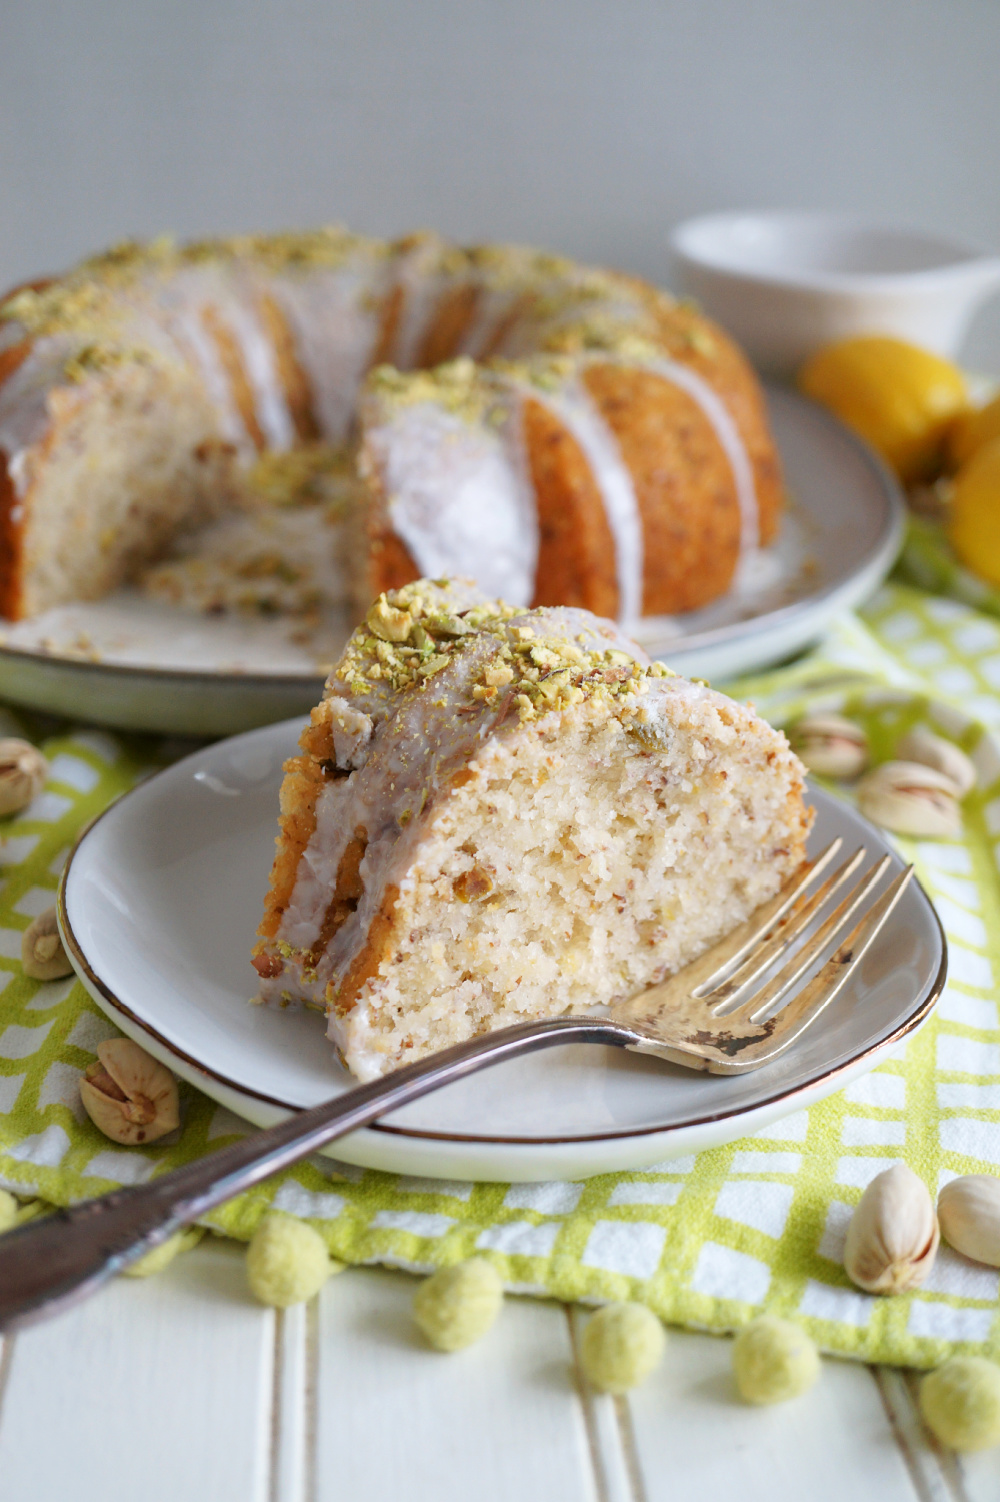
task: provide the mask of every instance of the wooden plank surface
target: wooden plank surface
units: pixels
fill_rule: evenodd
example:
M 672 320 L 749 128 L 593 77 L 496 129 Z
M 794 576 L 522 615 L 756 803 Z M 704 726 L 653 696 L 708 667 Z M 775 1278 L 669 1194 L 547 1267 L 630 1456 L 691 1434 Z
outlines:
M 388 1499 L 473 1499 L 477 1502 L 589 1502 L 597 1497 L 586 1422 L 573 1374 L 573 1352 L 565 1310 L 556 1303 L 509 1297 L 497 1325 L 483 1341 L 463 1352 L 446 1355 L 429 1350 L 410 1318 L 415 1279 L 377 1270 L 353 1270 L 330 1281 L 321 1297 L 318 1351 L 316 1502 L 384 1502 Z
M 738 1497 L 740 1502 L 869 1502 L 922 1502 L 870 1372 L 862 1365 L 825 1358 L 821 1378 L 811 1391 L 790 1403 L 759 1409 L 740 1402 L 731 1378 L 731 1340 L 671 1330 L 664 1363 L 657 1373 L 631 1396 L 629 1405 L 636 1450 L 647 1502 L 704 1502 L 711 1498 Z
M 14 1336 L 0 1419 L 0 1497 L 5 1502 L 106 1502 L 115 1497 L 142 1498 L 142 1502 L 195 1498 L 210 1502 L 268 1502 L 274 1350 L 274 1314 L 251 1301 L 243 1276 L 241 1248 L 208 1238 L 161 1275 L 143 1280 L 120 1278 L 76 1308 Z
M 820 1384 L 802 1399 L 770 1409 L 750 1409 L 738 1400 L 730 1378 L 731 1341 L 672 1329 L 662 1370 L 625 1400 L 590 1392 L 574 1356 L 588 1311 L 509 1296 L 496 1328 L 479 1345 L 450 1357 L 429 1350 L 410 1319 L 415 1278 L 386 1270 L 353 1269 L 332 1280 L 313 1304 L 278 1313 L 257 1307 L 245 1287 L 242 1247 L 209 1239 L 155 1279 L 118 1281 L 79 1308 L 7 1340 L 0 1351 L 0 1502 L 104 1502 L 118 1494 L 163 1502 L 189 1497 L 221 1502 L 442 1502 L 453 1497 L 499 1502 L 713 1502 L 715 1497 L 764 1502 L 999 1502 L 1000 1450 L 960 1458 L 940 1448 L 920 1423 L 913 1375 L 825 1358 Z

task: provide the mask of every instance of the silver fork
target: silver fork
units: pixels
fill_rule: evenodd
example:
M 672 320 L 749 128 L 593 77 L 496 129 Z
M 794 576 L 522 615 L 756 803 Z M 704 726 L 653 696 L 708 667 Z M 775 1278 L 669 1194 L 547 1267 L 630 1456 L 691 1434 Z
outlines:
M 849 887 L 866 854 L 862 847 L 809 894 L 814 882 L 831 867 L 843 843 L 837 838 L 814 862 L 804 864 L 778 895 L 735 932 L 676 975 L 630 1000 L 611 1006 L 608 1016 L 565 1017 L 521 1024 L 471 1039 L 356 1088 L 139 1187 L 125 1188 L 54 1213 L 0 1237 L 0 1329 L 6 1330 L 45 1317 L 96 1289 L 107 1278 L 228 1199 L 335 1140 L 436 1089 L 495 1063 L 558 1044 L 596 1043 L 619 1046 L 697 1069 L 727 1074 L 749 1071 L 770 1062 L 797 1040 L 837 996 L 884 925 L 912 877 L 912 867 L 899 874 L 810 978 L 810 974 L 871 894 L 891 861 L 887 855 Z

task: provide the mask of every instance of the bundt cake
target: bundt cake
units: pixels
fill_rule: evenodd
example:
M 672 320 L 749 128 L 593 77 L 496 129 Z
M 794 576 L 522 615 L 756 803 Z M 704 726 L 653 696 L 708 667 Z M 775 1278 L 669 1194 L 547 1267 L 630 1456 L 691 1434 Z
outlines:
M 304 1003 L 328 1013 L 329 1035 L 349 1068 L 363 1080 L 477 1033 L 529 1018 L 558 1015 L 636 993 L 697 956 L 776 892 L 803 858 L 811 816 L 803 805 L 803 768 L 782 737 L 750 709 L 650 661 L 612 623 L 577 608 L 515 609 L 460 583 L 420 581 L 380 596 L 352 637 L 301 739 L 301 755 L 286 763 L 277 851 L 253 962 L 261 980 L 261 1000 L 281 1005 Z
M 694 311 L 640 281 L 517 247 L 459 249 L 428 233 L 390 243 L 330 230 L 177 246 L 168 241 L 119 247 L 56 280 L 19 288 L 0 304 L 0 614 L 15 620 L 74 599 L 95 599 L 136 574 L 182 533 L 256 501 L 248 477 L 262 458 L 303 449 L 322 466 L 347 445 L 360 453 L 361 486 L 346 541 L 318 529 L 315 556 L 333 555 L 328 576 L 308 589 L 336 598 L 346 577 L 365 599 L 429 573 L 461 572 L 519 604 L 577 604 L 622 620 L 694 608 L 728 588 L 742 551 L 774 536 L 781 500 L 779 467 L 756 379 L 731 341 Z M 179 597 L 185 592 L 177 570 L 153 575 L 158 592 Z M 229 601 L 209 570 L 203 593 L 216 609 Z

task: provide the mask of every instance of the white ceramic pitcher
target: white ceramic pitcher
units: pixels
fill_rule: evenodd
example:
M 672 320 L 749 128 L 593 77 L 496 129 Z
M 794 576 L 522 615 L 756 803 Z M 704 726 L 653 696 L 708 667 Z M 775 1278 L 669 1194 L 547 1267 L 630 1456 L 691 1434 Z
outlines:
M 948 357 L 957 355 L 975 311 L 1000 285 L 1000 257 L 988 255 L 959 240 L 877 224 L 850 216 L 803 212 L 739 212 L 709 215 L 684 222 L 670 236 L 680 290 L 693 297 L 740 342 L 758 368 L 769 375 L 789 378 L 812 352 L 831 341 L 861 333 L 890 333 Z

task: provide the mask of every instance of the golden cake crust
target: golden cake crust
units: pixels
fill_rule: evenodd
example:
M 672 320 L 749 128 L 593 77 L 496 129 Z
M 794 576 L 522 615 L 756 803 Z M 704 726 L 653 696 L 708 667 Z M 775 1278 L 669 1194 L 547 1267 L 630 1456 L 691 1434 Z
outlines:
M 727 589 L 749 531 L 731 454 L 720 447 L 718 412 L 731 425 L 753 475 L 754 529 L 765 543 L 775 535 L 781 504 L 781 476 L 759 385 L 739 351 L 709 320 L 634 277 L 595 270 L 522 247 L 454 247 L 426 232 L 389 243 L 331 229 L 176 246 L 167 241 L 117 247 L 60 279 L 24 284 L 0 302 L 0 537 L 0 612 L 12 619 L 111 588 L 159 548 L 163 537 L 212 513 L 219 496 L 238 496 L 255 456 L 290 445 L 354 441 L 359 413 L 366 444 L 388 409 L 372 373 L 384 361 L 410 372 L 456 360 L 476 362 L 523 402 L 521 469 L 532 484 L 539 536 L 535 571 L 522 603 L 561 601 L 623 616 L 623 538 L 595 459 L 560 404 L 559 382 L 580 388 L 630 475 L 643 543 L 639 613 L 660 614 L 695 608 Z M 382 462 L 370 457 L 366 470 L 370 492 L 360 590 L 367 596 L 417 578 L 427 561 L 394 519 L 395 487 Z M 59 551 L 59 509 L 71 491 L 79 498 L 73 524 L 84 547 Z M 96 462 L 69 473 L 81 445 Z

